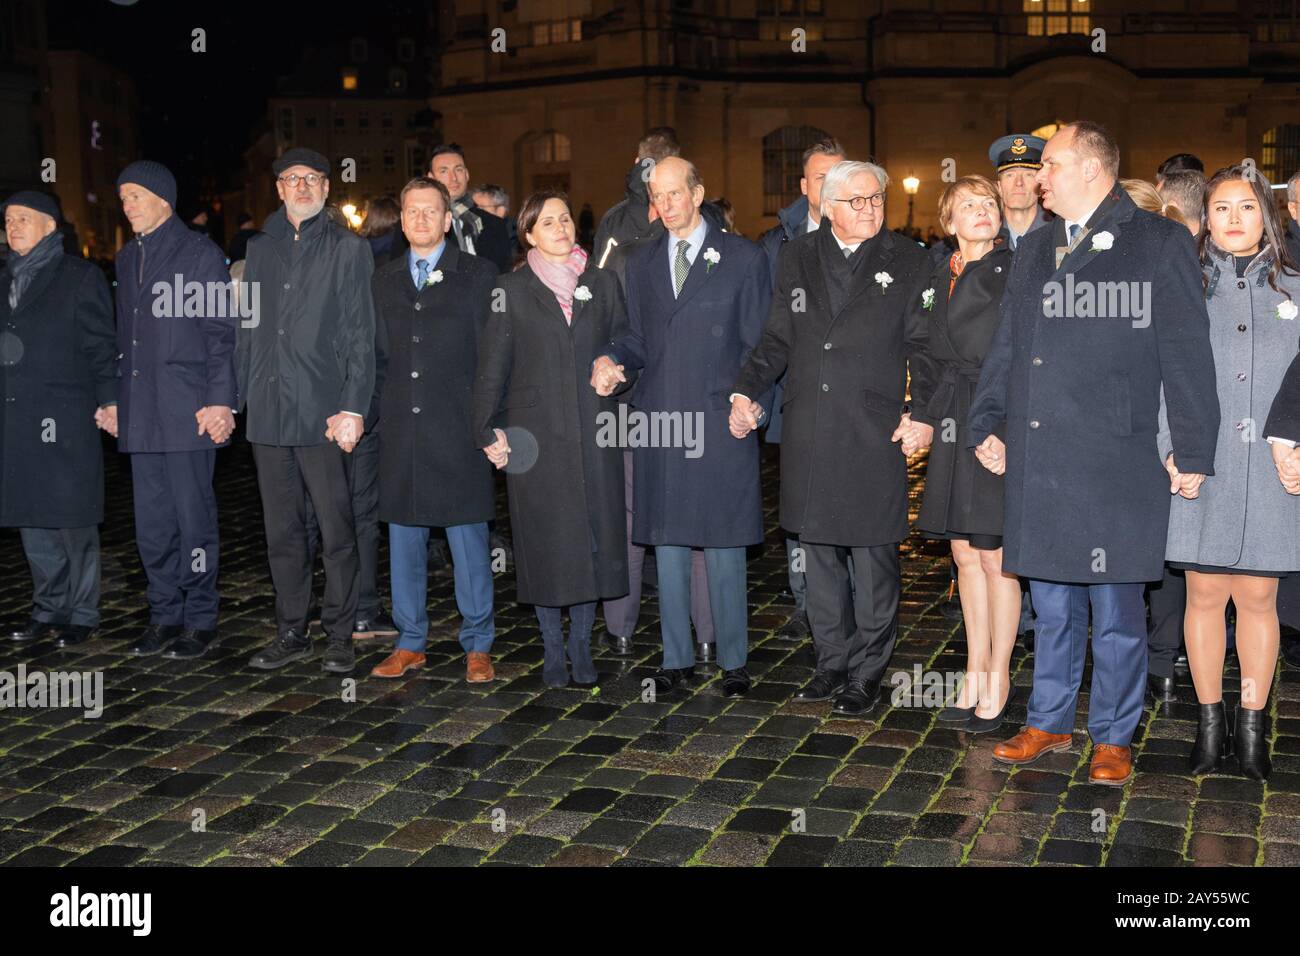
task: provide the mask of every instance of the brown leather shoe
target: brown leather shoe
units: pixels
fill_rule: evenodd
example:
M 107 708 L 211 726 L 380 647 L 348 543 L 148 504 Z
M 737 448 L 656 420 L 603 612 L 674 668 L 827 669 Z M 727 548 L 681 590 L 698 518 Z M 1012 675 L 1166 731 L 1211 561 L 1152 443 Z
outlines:
M 494 680 L 495 675 L 489 654 L 484 652 L 468 652 L 467 657 L 467 681 L 471 683 L 489 682 Z
M 1072 742 L 1072 734 L 1052 734 L 1027 725 L 1014 737 L 997 745 L 993 751 L 993 758 L 1002 763 L 1018 765 L 1031 763 L 1046 753 L 1070 749 Z
M 423 668 L 426 662 L 426 654 L 397 649 L 371 671 L 371 677 L 390 679 L 401 677 L 409 671 Z
M 1123 786 L 1133 775 L 1131 747 L 1096 743 L 1090 765 L 1089 782 L 1109 786 Z

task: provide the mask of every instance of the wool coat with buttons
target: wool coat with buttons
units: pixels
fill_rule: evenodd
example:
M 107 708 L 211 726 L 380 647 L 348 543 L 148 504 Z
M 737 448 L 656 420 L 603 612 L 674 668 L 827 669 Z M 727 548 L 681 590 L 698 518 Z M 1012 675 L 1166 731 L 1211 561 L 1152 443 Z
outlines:
M 449 239 L 426 285 L 417 290 L 405 255 L 377 269 L 372 282 L 377 317 L 376 360 L 379 389 L 379 519 L 409 526 L 446 527 L 489 521 L 494 515 L 494 471 L 477 441 L 472 420 L 472 401 L 479 344 L 491 310 L 497 268 L 489 260 L 463 253 Z
M 14 310 L 9 305 L 10 272 L 0 272 L 0 527 L 81 528 L 103 521 L 104 487 L 102 434 L 93 421 L 97 407 L 117 401 L 118 380 L 111 294 L 103 272 L 92 262 L 61 253 L 35 273 Z
M 229 286 L 230 278 L 222 251 L 205 235 L 190 229 L 174 214 L 148 235 L 137 236 L 125 244 L 116 256 L 118 334 L 121 380 L 118 402 L 118 450 L 125 453 L 211 450 L 215 446 L 208 435 L 197 435 L 196 411 L 208 405 L 235 407 L 237 402 L 233 357 L 238 319 L 229 296 L 217 294 Z M 202 291 L 202 299 L 193 298 L 187 306 L 186 286 Z
M 890 440 L 905 411 L 909 369 L 915 420 L 931 425 L 927 411 L 934 384 L 933 364 L 926 353 L 926 321 L 915 307 L 930 275 L 930 259 L 923 248 L 885 228 L 859 247 L 843 294 L 830 287 L 825 271 L 844 256 L 834 238 L 830 218 L 823 218 L 819 229 L 785 242 L 779 254 L 777 287 L 762 340 L 731 389 L 755 400 L 785 373 L 781 456 L 780 523 L 808 543 L 861 547 L 898 543 L 908 535 L 907 463 L 898 444 Z
M 1283 318 L 1286 303 L 1300 304 L 1300 276 L 1283 272 L 1276 278 L 1277 291 L 1267 281 L 1274 253 L 1267 247 L 1248 264 L 1243 277 L 1236 277 L 1233 258 L 1207 240 L 1206 295 L 1221 414 L 1215 454 L 1215 475 L 1204 482 L 1196 499 L 1173 498 L 1167 542 L 1167 560 L 1233 568 L 1242 571 L 1290 572 L 1300 570 L 1300 497 L 1287 494 L 1275 471 L 1265 423 L 1288 369 L 1300 351 L 1300 318 Z M 1171 452 L 1180 471 L 1186 469 L 1178 446 L 1165 426 L 1158 437 L 1162 461 Z
M 1057 249 L 1067 247 L 1063 219 L 1026 234 L 1016 250 L 1002 303 L 999 325 L 983 367 L 969 419 L 971 448 L 980 443 L 1005 420 L 1004 569 L 1028 578 L 1078 584 L 1115 584 L 1156 580 L 1162 576 L 1170 497 L 1168 477 L 1156 448 L 1162 382 L 1181 469 L 1212 475 L 1219 417 L 1213 357 L 1199 264 L 1190 234 L 1178 223 L 1140 210 L 1117 185 L 1090 218 L 1087 233 L 1057 266 Z M 1107 297 L 1106 317 L 1085 317 L 1087 295 Z M 1104 283 L 1124 283 L 1130 300 L 1125 308 L 1118 288 Z M 1130 296 L 1137 291 L 1145 310 Z

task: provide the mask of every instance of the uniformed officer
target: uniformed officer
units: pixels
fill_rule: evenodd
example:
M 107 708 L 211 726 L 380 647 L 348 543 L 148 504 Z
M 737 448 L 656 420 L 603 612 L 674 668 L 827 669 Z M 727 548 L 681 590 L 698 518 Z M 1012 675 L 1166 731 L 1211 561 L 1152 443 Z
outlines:
M 999 236 L 1014 251 L 1022 236 L 1054 218 L 1040 206 L 1038 188 L 1035 182 L 1035 174 L 1041 167 L 1041 154 L 1046 142 L 1042 138 L 1028 134 L 1009 134 L 998 139 L 989 147 L 989 159 L 995 169 L 1004 211 L 1004 220 Z

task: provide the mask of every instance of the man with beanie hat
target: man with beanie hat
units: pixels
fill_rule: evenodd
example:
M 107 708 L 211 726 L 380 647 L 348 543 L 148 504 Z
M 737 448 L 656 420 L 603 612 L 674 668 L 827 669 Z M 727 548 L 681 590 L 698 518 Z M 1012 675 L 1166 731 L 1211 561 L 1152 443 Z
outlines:
M 117 367 L 109 286 L 102 272 L 91 262 L 64 254 L 58 205 L 52 196 L 33 191 L 15 193 L 2 205 L 9 255 L 0 276 L 0 527 L 18 527 L 34 584 L 33 610 L 27 623 L 4 630 L 9 639 L 22 642 L 52 637 L 61 648 L 89 641 L 99 624 L 100 558 L 98 527 L 104 513 L 103 450 L 94 422 L 97 411 L 117 401 Z
M 375 322 L 370 283 L 373 261 L 368 243 L 323 215 L 329 188 L 327 159 L 313 150 L 294 147 L 273 162 L 277 192 L 283 204 L 248 243 L 244 282 L 260 292 L 260 309 L 238 328 L 236 362 L 240 401 L 247 406 L 246 428 L 257 468 L 272 577 L 276 592 L 277 639 L 250 659 L 249 667 L 272 670 L 313 654 L 308 625 L 312 564 L 307 544 L 305 507 L 309 495 L 321 532 L 326 579 L 321 619 L 328 640 L 322 664 L 328 673 L 349 673 L 356 664 L 352 640 L 358 602 L 358 560 L 345 458 L 362 438 L 375 386 Z
M 159 163 L 143 160 L 129 164 L 117 179 L 118 194 L 135 237 L 116 254 L 118 338 L 122 374 L 117 406 L 97 415 L 99 425 L 118 439 L 118 450 L 131 456 L 137 545 L 147 575 L 151 622 L 128 648 L 132 655 L 188 659 L 202 657 L 217 638 L 218 515 L 212 479 L 217 447 L 226 444 L 234 427 L 235 383 L 233 360 L 236 316 L 224 254 L 211 240 L 186 228 L 175 212 L 176 186 L 172 173 Z

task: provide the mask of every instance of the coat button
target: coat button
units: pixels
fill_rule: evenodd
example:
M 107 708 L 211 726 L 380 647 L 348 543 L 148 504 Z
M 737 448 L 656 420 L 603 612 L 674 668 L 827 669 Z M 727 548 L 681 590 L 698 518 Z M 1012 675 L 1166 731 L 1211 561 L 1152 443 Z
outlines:
M 412 413 L 415 414 L 419 414 L 421 409 L 417 406 L 412 408 Z
M 1042 366 L 1043 362 L 1042 358 L 1035 356 L 1032 360 L 1032 366 Z
M 829 350 L 832 348 L 832 344 L 828 342 L 824 343 L 824 350 Z
M 822 391 L 824 392 L 828 392 L 829 390 L 829 385 L 824 383 L 823 385 L 822 383 Z
M 420 341 L 420 337 L 418 336 L 412 336 L 411 339 L 412 342 L 418 344 Z
M 1237 381 L 1245 381 L 1247 377 L 1246 372 L 1241 372 L 1237 374 Z
M 277 380 L 275 376 L 272 376 L 268 377 L 268 385 L 269 383 L 273 383 Z
M 1243 422 L 1239 422 L 1234 425 L 1236 430 L 1240 431 L 1244 429 L 1245 425 Z
M 286 333 L 284 329 L 280 329 L 276 331 L 278 335 L 282 336 Z
M 1237 283 L 1237 289 L 1243 289 L 1247 286 L 1244 280 L 1239 280 Z
M 1031 420 L 1028 424 L 1031 429 L 1036 429 L 1040 427 L 1040 422 L 1037 420 Z
M 135 339 L 132 340 L 132 344 L 133 346 L 137 346 L 139 345 L 139 341 Z
M 411 379 L 417 379 L 420 377 L 420 373 L 417 371 L 411 371 Z
M 139 370 L 133 370 L 132 373 L 132 377 L 138 377 L 140 373 L 139 374 Z
M 284 289 L 285 290 L 289 290 L 291 288 L 290 283 L 284 283 L 283 287 Z
M 420 311 L 421 309 L 421 304 L 417 302 L 414 306 L 415 311 Z
M 1243 323 L 1242 323 L 1237 326 L 1237 330 L 1240 332 L 1244 332 L 1247 330 L 1247 326 Z

